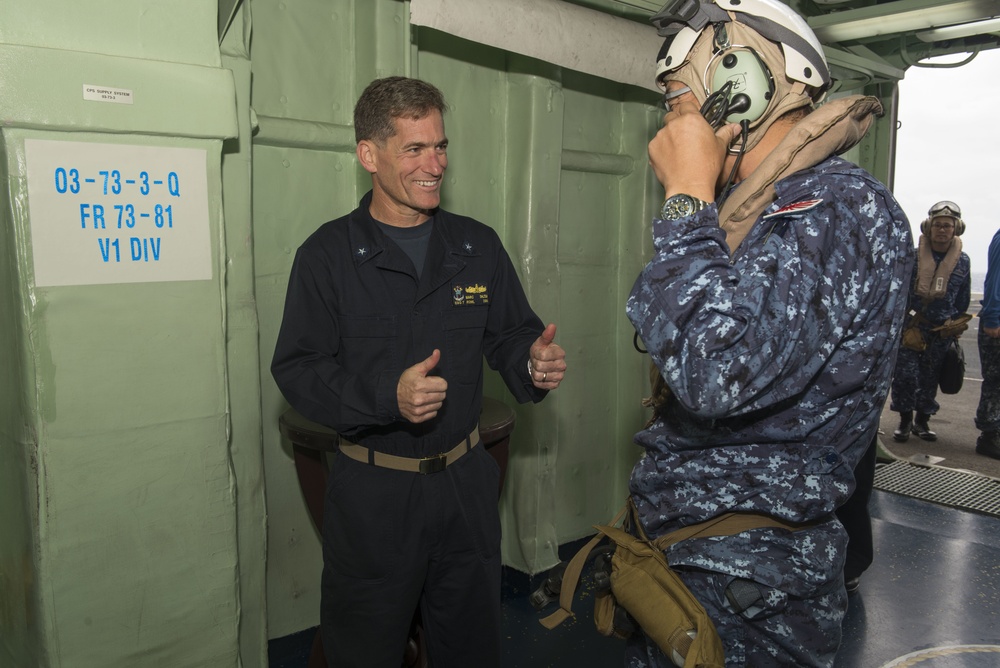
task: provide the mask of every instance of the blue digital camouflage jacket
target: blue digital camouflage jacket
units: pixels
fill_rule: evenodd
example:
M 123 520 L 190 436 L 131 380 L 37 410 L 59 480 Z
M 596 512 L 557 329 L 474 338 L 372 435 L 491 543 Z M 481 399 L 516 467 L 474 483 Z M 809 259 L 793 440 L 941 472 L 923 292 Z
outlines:
M 846 536 L 831 514 L 854 490 L 853 469 L 873 436 L 890 384 L 909 288 L 914 254 L 909 222 L 890 192 L 865 170 L 834 156 L 776 183 L 777 200 L 764 210 L 731 259 L 715 205 L 678 221 L 653 220 L 654 256 L 638 277 L 626 305 L 627 314 L 673 393 L 663 415 L 634 439 L 646 451 L 631 473 L 630 488 L 641 519 L 651 537 L 731 511 L 763 513 L 791 522 L 821 522 L 816 528 L 794 533 L 765 528 L 730 537 L 687 540 L 667 550 L 669 561 L 751 579 L 796 595 L 805 595 L 833 580 L 841 568 Z
M 982 306 L 978 316 L 981 320 L 980 326 L 984 328 L 988 327 L 993 328 L 1000 326 L 1000 229 L 993 236 L 988 251 L 987 270 L 984 287 L 984 297 L 980 302 Z

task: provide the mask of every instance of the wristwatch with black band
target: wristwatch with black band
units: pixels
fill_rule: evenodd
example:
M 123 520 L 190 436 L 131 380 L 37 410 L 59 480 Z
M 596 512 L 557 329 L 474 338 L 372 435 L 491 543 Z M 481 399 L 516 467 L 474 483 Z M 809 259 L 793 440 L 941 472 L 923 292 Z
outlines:
M 691 215 L 708 207 L 709 203 L 687 194 L 675 194 L 665 200 L 661 210 L 660 218 L 663 220 L 676 220 Z

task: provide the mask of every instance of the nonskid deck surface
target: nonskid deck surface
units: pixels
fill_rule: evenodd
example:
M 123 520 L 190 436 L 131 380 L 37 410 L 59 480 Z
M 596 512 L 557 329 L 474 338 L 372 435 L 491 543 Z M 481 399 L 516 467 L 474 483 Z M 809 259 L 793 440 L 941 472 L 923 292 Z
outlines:
M 1000 666 L 1000 517 L 943 505 L 875 488 L 871 503 L 876 561 L 862 579 L 860 590 L 851 596 L 836 668 L 993 668 Z M 586 576 L 573 607 L 578 616 L 549 632 L 537 622 L 542 615 L 531 605 L 530 596 L 545 580 L 545 573 L 533 577 L 505 568 L 503 582 L 503 667 L 508 668 L 610 668 L 622 665 L 624 642 L 598 635 L 592 623 L 593 592 Z M 271 668 L 306 668 L 312 630 L 270 641 Z M 559 556 L 568 559 L 580 542 L 564 546 Z
M 961 668 L 1000 667 L 1000 518 L 875 489 L 871 503 L 876 561 L 863 577 L 860 589 L 850 597 L 850 607 L 845 620 L 843 643 L 835 664 L 835 668 Z M 582 586 L 574 606 L 577 617 L 551 632 L 542 628 L 528 597 L 545 579 L 506 571 L 504 586 L 504 666 L 511 668 L 560 668 L 621 666 L 624 642 L 599 636 L 592 623 L 593 592 Z

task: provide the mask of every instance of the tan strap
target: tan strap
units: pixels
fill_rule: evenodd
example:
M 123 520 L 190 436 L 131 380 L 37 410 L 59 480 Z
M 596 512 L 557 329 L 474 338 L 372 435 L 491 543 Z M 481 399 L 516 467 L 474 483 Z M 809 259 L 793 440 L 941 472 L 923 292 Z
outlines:
M 734 535 L 748 530 L 768 527 L 781 528 L 792 532 L 816 526 L 816 523 L 792 523 L 783 521 L 768 515 L 753 513 L 726 513 L 717 517 L 704 522 L 688 526 L 665 534 L 652 541 L 653 545 L 662 550 L 672 545 L 691 538 L 701 538 Z
M 597 534 L 575 554 L 566 567 L 561 584 L 558 610 L 540 620 L 540 624 L 551 630 L 574 615 L 571 608 L 582 570 L 591 551 L 605 538 L 618 539 L 619 547 L 629 542 L 623 539 L 630 536 L 616 527 L 627 511 L 632 514 L 636 530 L 643 542 L 644 546 L 633 544 L 627 549 L 644 551 L 649 548 L 652 558 L 657 558 L 665 567 L 670 568 L 662 552 L 666 547 L 690 538 L 731 535 L 755 528 L 774 527 L 795 531 L 815 526 L 817 523 L 789 523 L 764 514 L 744 513 L 727 513 L 707 521 L 679 529 L 649 541 L 638 518 L 636 508 L 630 495 L 626 505 L 607 526 L 599 526 Z
M 339 448 L 346 456 L 359 462 L 390 469 L 423 474 L 436 473 L 442 471 L 479 444 L 480 438 L 477 425 L 469 435 L 450 450 L 430 457 L 415 458 L 392 455 L 368 448 L 342 439 Z
M 559 609 L 548 616 L 540 620 L 542 625 L 551 630 L 570 617 L 575 616 L 571 609 L 572 603 L 583 568 L 590 553 L 605 537 L 603 533 L 598 533 L 576 553 L 567 566 L 563 575 L 560 590 Z M 626 505 L 611 522 L 612 526 L 617 524 L 624 516 L 627 510 Z

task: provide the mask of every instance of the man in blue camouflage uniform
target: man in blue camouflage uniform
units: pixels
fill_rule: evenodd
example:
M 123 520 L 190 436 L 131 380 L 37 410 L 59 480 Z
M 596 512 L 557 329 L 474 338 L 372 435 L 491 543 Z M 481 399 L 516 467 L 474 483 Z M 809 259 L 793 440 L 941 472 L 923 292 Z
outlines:
M 975 421 L 976 426 L 981 432 L 976 444 L 976 453 L 996 459 L 1000 459 L 1000 229 L 995 234 L 989 246 L 987 272 L 984 287 L 984 296 L 979 314 L 980 322 L 978 329 L 978 345 L 983 381 Z
M 639 276 L 628 299 L 627 312 L 669 389 L 650 426 L 635 436 L 645 452 L 631 474 L 630 489 L 644 528 L 651 538 L 731 512 L 763 514 L 801 527 L 796 531 L 770 527 L 676 543 L 666 550 L 666 558 L 711 617 L 723 643 L 727 666 L 831 666 L 838 646 L 847 602 L 843 574 L 847 535 L 833 513 L 855 489 L 854 468 L 871 442 L 889 386 L 913 263 L 908 220 L 888 190 L 866 171 L 835 156 L 860 140 L 881 108 L 877 100 L 858 96 L 836 100 L 810 111 L 830 80 L 820 44 L 802 19 L 776 0 L 718 0 L 699 4 L 697 15 L 683 15 L 682 3 L 669 3 L 653 21 L 667 39 L 660 54 L 658 77 L 670 106 L 663 126 L 649 146 L 650 162 L 668 197 L 652 228 L 655 255 Z M 653 639 L 641 633 L 630 638 L 625 663 L 630 668 L 675 666 Z M 706 106 L 724 110 L 717 131 L 705 119 L 700 106 L 717 90 Z
M 962 334 L 967 328 L 966 323 L 952 324 L 969 309 L 971 290 L 970 258 L 962 249 L 961 235 L 965 227 L 959 206 L 952 201 L 941 201 L 932 206 L 922 224 L 908 310 L 907 329 L 916 328 L 912 335 L 904 336 L 891 389 L 891 410 L 900 413 L 900 424 L 893 434 L 894 441 L 905 442 L 911 432 L 925 441 L 936 441 L 938 436 L 929 428 L 929 420 L 940 408 L 936 398 L 943 361 L 950 340 Z

